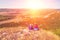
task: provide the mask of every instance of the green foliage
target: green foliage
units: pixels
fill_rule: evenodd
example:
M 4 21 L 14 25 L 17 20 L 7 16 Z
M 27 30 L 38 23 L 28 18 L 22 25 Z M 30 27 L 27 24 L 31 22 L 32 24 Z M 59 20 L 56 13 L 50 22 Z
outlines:
M 60 36 L 60 28 L 53 31 L 53 32 L 58 35 Z

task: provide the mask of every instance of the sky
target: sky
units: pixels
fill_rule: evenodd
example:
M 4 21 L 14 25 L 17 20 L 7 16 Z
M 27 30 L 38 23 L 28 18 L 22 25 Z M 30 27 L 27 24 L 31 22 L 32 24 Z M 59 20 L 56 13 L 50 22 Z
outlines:
M 29 8 L 33 6 L 34 7 L 34 6 L 37 6 L 38 7 L 39 6 L 40 8 L 57 8 L 57 9 L 60 9 L 60 0 L 0 0 L 0 8 Z M 36 5 L 33 4 L 34 2 Z M 37 3 L 37 4 L 36 4 Z M 33 4 L 33 5 L 32 4 Z

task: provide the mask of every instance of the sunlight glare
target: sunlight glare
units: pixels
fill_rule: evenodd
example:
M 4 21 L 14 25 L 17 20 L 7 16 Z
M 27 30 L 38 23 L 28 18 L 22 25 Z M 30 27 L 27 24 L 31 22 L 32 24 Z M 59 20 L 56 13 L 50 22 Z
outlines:
M 44 4 L 40 1 L 38 0 L 29 0 L 27 4 L 27 8 L 33 9 L 37 9 L 44 8 Z

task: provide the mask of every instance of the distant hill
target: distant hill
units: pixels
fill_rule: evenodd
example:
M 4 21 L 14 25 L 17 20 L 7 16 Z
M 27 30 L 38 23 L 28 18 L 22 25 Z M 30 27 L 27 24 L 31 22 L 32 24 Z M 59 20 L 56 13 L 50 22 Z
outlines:
M 0 9 L 0 15 L 5 15 L 3 14 L 8 15 L 9 13 L 9 15 L 13 14 L 14 16 L 14 14 L 23 13 L 32 9 L 10 9 L 4 8 L 6 9 Z M 40 15 L 46 15 L 52 12 L 60 11 L 60 9 L 38 9 L 38 12 L 40 12 Z
M 16 17 L 17 18 L 19 19 L 20 18 L 24 19 L 25 18 L 29 20 L 26 20 L 26 23 L 27 21 L 31 21 L 32 20 L 33 21 L 33 20 L 36 20 L 36 22 L 40 24 L 42 22 L 42 20 L 45 21 L 45 25 L 46 23 L 48 24 L 46 26 L 49 26 L 50 25 L 52 27 L 54 25 L 54 26 L 58 26 L 59 27 L 60 25 L 59 24 L 60 24 L 60 9 L 41 9 L 41 10 L 39 9 L 37 14 L 40 14 L 38 16 L 41 16 L 39 18 L 38 17 L 37 18 L 33 18 L 31 19 L 30 14 L 29 13 L 32 13 L 27 11 L 29 11 L 29 9 L 0 9 L 0 15 L 4 15 L 5 16 L 6 15 L 6 16 L 10 16 L 11 17 L 11 16 L 18 16 Z M 25 13 L 26 15 L 24 15 Z M 39 19 L 37 20 L 37 19 Z M 30 9 L 31 10 L 31 9 Z M 27 14 L 26 13 L 27 13 Z M 23 22 L 24 22 L 24 21 Z M 34 21 L 35 22 L 35 21 Z

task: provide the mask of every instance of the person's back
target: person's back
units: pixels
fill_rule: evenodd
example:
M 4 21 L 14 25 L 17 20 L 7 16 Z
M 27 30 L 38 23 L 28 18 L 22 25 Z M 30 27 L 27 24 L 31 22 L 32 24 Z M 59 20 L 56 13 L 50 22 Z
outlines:
M 31 23 L 29 26 L 29 30 L 33 30 L 33 25 Z
M 34 30 L 39 30 L 39 28 L 37 24 L 34 24 Z

